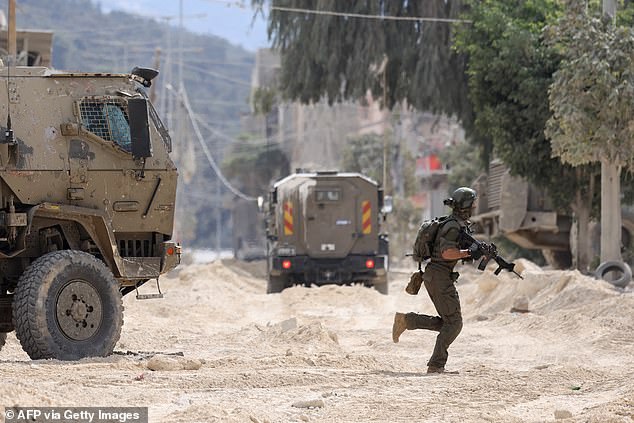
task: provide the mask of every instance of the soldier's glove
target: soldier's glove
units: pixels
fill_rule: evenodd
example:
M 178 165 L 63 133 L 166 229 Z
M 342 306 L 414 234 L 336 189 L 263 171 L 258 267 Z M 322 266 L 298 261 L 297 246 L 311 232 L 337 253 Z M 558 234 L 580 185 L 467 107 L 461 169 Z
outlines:
M 470 255 L 473 260 L 477 260 L 483 256 L 484 255 L 483 253 L 477 244 L 473 243 L 468 249 Z
M 415 272 L 411 275 L 410 280 L 408 284 L 405 289 L 406 292 L 411 295 L 417 295 L 419 291 L 423 281 L 423 272 L 419 270 Z

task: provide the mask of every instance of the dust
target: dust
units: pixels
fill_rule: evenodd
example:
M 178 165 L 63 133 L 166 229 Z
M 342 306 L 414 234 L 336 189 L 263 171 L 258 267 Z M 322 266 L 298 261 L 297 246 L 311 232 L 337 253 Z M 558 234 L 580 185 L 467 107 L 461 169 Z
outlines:
M 392 319 L 395 311 L 415 311 L 436 314 L 424 289 L 415 297 L 403 292 L 414 265 L 390 270 L 390 296 L 362 286 L 292 287 L 279 294 L 266 295 L 265 263 L 226 260 L 183 266 L 160 280 L 164 300 L 136 300 L 133 293 L 125 297 L 125 325 L 113 356 L 69 363 L 52 360 L 30 361 L 12 333 L 0 353 L 3 383 L 0 389 L 0 406 L 148 406 L 150 422 L 412 422 L 487 422 L 494 421 L 527 422 L 555 421 L 626 422 L 634 421 L 634 294 L 573 271 L 543 270 L 529 261 L 519 260 L 516 268 L 525 278 L 521 280 L 509 272 L 493 275 L 494 266 L 482 272 L 469 265 L 459 266 L 458 290 L 463 304 L 464 330 L 449 350 L 448 368 L 461 373 L 449 376 L 427 376 L 424 371 L 437 334 L 425 331 L 406 331 L 397 345 L 391 342 Z M 157 286 L 149 281 L 140 291 L 154 293 Z

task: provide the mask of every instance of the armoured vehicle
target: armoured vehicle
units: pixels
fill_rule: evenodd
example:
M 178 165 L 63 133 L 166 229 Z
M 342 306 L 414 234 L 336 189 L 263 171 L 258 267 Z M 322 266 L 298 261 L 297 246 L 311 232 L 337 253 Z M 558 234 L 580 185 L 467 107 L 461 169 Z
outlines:
M 0 136 L 0 339 L 3 344 L 7 333 L 14 330 L 23 348 L 32 359 L 51 358 L 71 360 L 89 356 L 105 356 L 111 353 L 119 337 L 123 321 L 122 296 L 135 291 L 138 286 L 176 267 L 180 259 L 180 248 L 172 239 L 177 171 L 170 157 L 171 139 L 143 90 L 157 74 L 156 70 L 135 68 L 130 74 L 67 73 L 40 67 L 1 66 L 0 71 L 0 115 L 8 118 Z
M 552 202 L 544 190 L 537 188 L 522 178 L 511 176 L 505 165 L 499 161 L 494 161 L 490 163 L 488 174 L 481 175 L 471 186 L 480 194 L 471 221 L 476 224 L 477 232 L 488 237 L 503 235 L 523 248 L 541 250 L 548 264 L 556 268 L 569 268 L 572 261 L 571 244 L 572 216 L 557 210 L 553 207 Z M 622 213 L 622 242 L 625 249 L 630 248 L 634 232 L 634 219 L 630 210 L 624 209 Z M 591 238 L 589 257 L 599 256 L 600 227 L 594 222 L 588 230 Z
M 388 293 L 388 236 L 381 228 L 386 216 L 391 210 L 391 198 L 386 197 L 384 205 L 383 192 L 376 182 L 358 173 L 340 173 L 335 171 L 305 172 L 300 171 L 280 180 L 274 184 L 269 196 L 267 224 L 268 254 L 268 280 L 267 293 L 276 293 L 295 284 L 311 285 L 361 283 L 373 287 L 383 294 Z

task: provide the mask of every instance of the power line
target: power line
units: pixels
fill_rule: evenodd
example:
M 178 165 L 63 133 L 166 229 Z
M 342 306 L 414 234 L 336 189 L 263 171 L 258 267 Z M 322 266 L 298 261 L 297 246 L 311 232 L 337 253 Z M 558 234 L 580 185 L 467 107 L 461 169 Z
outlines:
M 188 97 L 184 87 L 181 87 L 181 95 L 182 103 L 186 110 L 190 121 L 191 121 L 197 139 L 202 148 L 204 153 L 207 158 L 209 163 L 222 183 L 233 193 L 237 196 L 248 201 L 254 201 L 257 199 L 240 191 L 236 188 L 225 178 L 204 141 L 197 121 L 195 118 L 189 103 Z
M 183 66 L 189 69 L 195 70 L 195 71 L 222 79 L 226 81 L 245 86 L 251 87 L 251 84 L 247 82 L 231 78 L 215 72 L 195 66 L 189 65 L 183 63 Z
M 378 15 L 364 14 L 345 12 L 338 12 L 319 10 L 294 8 L 278 6 L 271 6 L 270 9 L 280 11 L 287 12 L 335 16 L 354 18 L 375 19 L 382 20 L 405 21 L 425 21 L 434 22 L 457 23 L 473 23 L 469 20 L 446 18 L 420 17 L 398 16 Z

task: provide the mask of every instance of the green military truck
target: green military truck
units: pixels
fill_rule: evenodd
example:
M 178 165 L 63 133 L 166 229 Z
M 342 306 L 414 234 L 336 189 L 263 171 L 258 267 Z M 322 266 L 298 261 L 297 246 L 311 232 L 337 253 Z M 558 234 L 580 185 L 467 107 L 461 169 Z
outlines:
M 7 332 L 14 330 L 24 350 L 34 359 L 52 358 L 70 360 L 110 354 L 119 338 L 123 320 L 122 296 L 135 291 L 138 286 L 176 267 L 180 259 L 180 247 L 171 240 L 174 219 L 177 170 L 170 158 L 171 140 L 144 90 L 156 75 L 156 70 L 135 68 L 130 74 L 66 73 L 38 67 L 2 66 L 0 70 L 0 116 L 8 117 L 0 135 L 0 345 L 4 343 Z
M 277 293 L 295 284 L 312 285 L 361 283 L 373 287 L 383 294 L 388 293 L 388 235 L 382 230 L 385 217 L 391 210 L 391 198 L 383 198 L 383 191 L 375 181 L 358 173 L 329 172 L 300 172 L 292 174 L 274 184 L 269 196 L 267 221 L 268 257 L 268 293 Z

